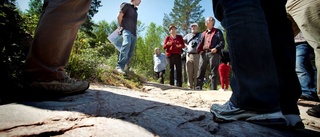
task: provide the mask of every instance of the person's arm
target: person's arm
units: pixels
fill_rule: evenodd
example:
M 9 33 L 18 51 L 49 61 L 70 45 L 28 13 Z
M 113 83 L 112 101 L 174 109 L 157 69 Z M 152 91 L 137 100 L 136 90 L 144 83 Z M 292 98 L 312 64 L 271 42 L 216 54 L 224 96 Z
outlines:
M 181 40 L 180 38 L 181 47 L 183 50 L 186 46 L 184 40 L 182 36 L 180 36 Z
M 186 47 L 187 45 L 188 40 L 187 37 L 188 39 L 188 34 L 184 36 L 183 39 L 183 40 L 185 44 Z
M 203 50 L 204 42 L 205 41 L 204 38 L 205 37 L 204 34 L 205 33 L 204 31 L 201 35 L 201 43 L 200 41 L 199 45 L 197 49 L 198 53 L 200 53 L 201 54 Z
M 167 35 L 164 41 L 163 49 L 165 49 L 165 50 L 172 46 L 172 44 L 167 42 L 169 41 L 169 37 L 169 35 L 168 37 Z
M 156 54 L 153 55 L 153 59 L 154 67 L 153 65 L 154 71 L 155 72 L 157 72 L 158 68 L 157 59 Z
M 153 63 L 155 67 L 156 64 L 156 55 L 154 53 L 153 58 Z
M 118 23 L 119 27 L 118 30 L 119 28 L 119 33 L 117 34 L 122 35 L 123 27 L 122 29 L 123 25 L 122 27 L 123 23 L 122 25 L 123 17 L 124 15 L 127 10 L 127 5 L 126 7 L 127 4 L 126 3 L 122 3 L 120 6 L 120 10 L 118 15 L 117 18 Z
M 223 36 L 223 34 L 221 30 L 217 29 L 217 32 L 215 33 L 218 33 L 217 37 L 218 35 L 218 43 L 215 47 L 217 53 L 218 52 L 222 50 L 220 49 L 224 49 L 225 42 Z
M 117 19 L 120 29 L 122 26 L 122 22 L 124 14 L 124 13 L 120 11 L 117 17 Z
M 167 66 L 167 62 L 166 55 L 162 53 L 164 60 L 164 61 Z

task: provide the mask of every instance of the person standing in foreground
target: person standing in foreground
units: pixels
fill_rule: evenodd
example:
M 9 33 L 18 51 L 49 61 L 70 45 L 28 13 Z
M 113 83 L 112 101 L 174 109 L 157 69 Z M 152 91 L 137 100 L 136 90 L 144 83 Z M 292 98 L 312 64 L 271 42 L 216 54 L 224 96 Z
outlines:
M 167 58 L 166 60 L 166 55 L 163 53 L 161 53 L 159 48 L 155 48 L 154 50 L 155 54 L 153 55 L 154 69 L 154 74 L 156 79 L 158 80 L 160 77 L 160 83 L 163 84 L 164 84 L 164 76 L 166 68 L 166 64 L 167 64 L 166 62 Z
M 295 37 L 296 53 L 296 72 L 301 86 L 302 92 L 302 96 L 301 94 L 300 99 L 302 99 L 320 102 L 319 98 L 317 94 L 317 89 L 316 85 L 317 81 L 316 76 L 317 73 L 315 65 L 315 57 L 313 48 L 310 46 L 303 36 L 301 32 Z
M 196 85 L 197 78 L 197 74 L 199 69 L 199 61 L 200 55 L 199 55 L 197 50 L 198 46 L 201 41 L 201 35 L 198 31 L 198 25 L 197 23 L 193 23 L 190 25 L 191 33 L 188 34 L 183 38 L 186 45 L 186 67 L 188 79 L 188 85 L 190 89 L 194 89 Z
M 137 9 L 138 11 L 137 6 L 139 6 L 141 2 L 141 0 L 131 0 L 131 3 L 127 3 L 125 2 L 120 5 L 120 11 L 117 18 L 119 26 L 120 26 L 121 34 L 123 38 L 123 40 L 119 53 L 118 61 L 116 66 L 116 70 L 121 74 L 126 74 L 129 70 L 125 70 L 125 66 L 129 69 L 129 64 L 132 57 L 133 56 L 136 44 L 137 36 L 137 20 L 138 16 Z
M 285 8 L 286 0 L 281 0 L 276 2 L 267 0 L 249 0 L 236 2 L 228 0 L 213 0 L 214 13 L 217 19 L 221 21 L 222 26 L 226 29 L 233 75 L 231 80 L 232 94 L 229 101 L 222 105 L 218 104 L 213 104 L 209 111 L 215 116 L 214 121 L 223 121 L 244 120 L 261 125 L 272 126 L 283 126 L 296 129 L 301 129 L 305 127 L 302 122 L 297 104 L 298 99 L 301 94 L 301 88 L 295 70 L 295 52 L 294 39 L 291 22 L 287 17 Z
M 225 42 L 222 31 L 220 29 L 214 28 L 215 20 L 213 17 L 207 17 L 205 23 L 205 24 L 207 28 L 202 34 L 202 39 L 197 49 L 198 53 L 200 54 L 199 69 L 197 76 L 197 79 L 196 90 L 202 90 L 203 82 L 207 69 L 208 63 L 210 67 L 210 76 L 209 78 L 211 82 L 210 85 L 210 89 L 213 90 L 217 90 L 218 75 L 218 68 L 220 60 L 220 53 L 222 48 L 223 50 Z
M 219 71 L 220 80 L 221 88 L 222 91 L 226 91 L 228 90 L 229 80 L 229 76 L 231 68 L 230 66 L 230 62 L 229 51 L 225 49 L 224 48 L 221 52 L 221 62 L 218 69 Z
M 177 35 L 176 32 L 176 27 L 173 25 L 172 24 L 169 28 L 170 34 L 168 37 L 167 35 L 164 41 L 163 48 L 165 51 L 166 49 L 166 55 L 169 59 L 170 76 L 170 80 L 169 84 L 174 86 L 175 82 L 175 77 L 174 79 L 175 71 L 176 71 L 176 86 L 181 87 L 182 87 L 182 66 L 181 62 L 182 62 L 181 58 L 182 50 L 185 46 L 183 39 L 184 38 L 180 35 Z
M 320 1 L 318 0 L 288 0 L 286 4 L 286 9 L 288 13 L 293 20 L 294 29 L 294 34 L 297 34 L 300 30 L 304 36 L 304 37 L 310 46 L 314 49 L 315 59 L 315 63 L 317 71 L 317 94 L 320 94 L 320 40 L 320 11 L 319 9 L 320 5 Z M 307 113 L 313 116 L 320 117 L 320 104 L 308 109 Z
M 294 30 L 294 34 L 298 34 L 301 31 L 304 37 L 309 44 L 314 50 L 316 67 L 317 71 L 317 94 L 320 94 L 320 80 L 319 82 L 320 76 L 320 24 L 320 11 L 319 9 L 320 5 L 320 1 L 318 0 L 288 0 L 286 4 L 286 8 L 287 12 L 293 20 L 294 22 L 293 24 L 295 29 Z
M 73 44 L 80 26 L 85 22 L 91 2 L 91 0 L 80 0 L 82 1 L 75 0 L 53 1 L 45 0 L 43 6 L 42 14 L 41 14 L 35 34 L 34 39 L 26 59 L 25 74 L 26 80 L 31 84 L 27 87 L 49 96 L 54 95 L 60 96 L 83 92 L 89 88 L 89 82 L 83 81 L 78 81 L 73 79 L 68 76 L 65 70 L 65 67 L 68 63 Z

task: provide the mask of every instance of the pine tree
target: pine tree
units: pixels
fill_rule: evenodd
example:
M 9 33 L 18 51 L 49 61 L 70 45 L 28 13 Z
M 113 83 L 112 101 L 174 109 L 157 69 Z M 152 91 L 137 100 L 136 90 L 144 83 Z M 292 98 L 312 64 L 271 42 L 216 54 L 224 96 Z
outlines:
M 165 14 L 163 21 L 163 25 L 165 26 L 169 26 L 172 24 L 173 24 L 177 27 L 178 33 L 179 31 L 181 35 L 184 35 L 190 32 L 190 27 L 189 27 L 191 23 L 198 23 L 198 25 L 201 20 L 203 21 L 204 20 L 202 15 L 204 11 L 205 10 L 201 8 L 203 7 L 199 4 L 201 0 L 175 0 L 174 3 L 174 5 L 171 12 L 170 11 L 169 15 Z

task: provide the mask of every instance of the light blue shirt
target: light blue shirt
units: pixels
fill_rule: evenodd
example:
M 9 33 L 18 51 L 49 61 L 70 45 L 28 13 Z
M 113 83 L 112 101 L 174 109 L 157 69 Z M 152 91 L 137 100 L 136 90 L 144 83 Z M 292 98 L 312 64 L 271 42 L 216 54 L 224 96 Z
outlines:
M 163 53 L 161 53 L 157 56 L 155 53 L 153 57 L 154 66 L 154 70 L 155 72 L 159 72 L 165 70 L 166 68 L 166 55 Z

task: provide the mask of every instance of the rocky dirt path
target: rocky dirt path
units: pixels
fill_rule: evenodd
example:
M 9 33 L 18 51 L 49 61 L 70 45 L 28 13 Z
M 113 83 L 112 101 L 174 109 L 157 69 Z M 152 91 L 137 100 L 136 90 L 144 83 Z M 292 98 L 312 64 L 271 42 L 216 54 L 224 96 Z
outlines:
M 214 136 L 223 136 L 227 137 L 231 136 L 242 137 L 252 136 L 267 137 L 281 137 L 320 136 L 319 119 L 308 116 L 305 112 L 313 102 L 301 102 L 304 106 L 300 105 L 301 115 L 306 125 L 306 129 L 302 130 L 296 130 L 274 129 L 261 126 L 242 121 L 219 124 L 212 121 L 212 114 L 208 111 L 212 103 L 223 103 L 229 99 L 231 91 L 224 92 L 214 91 L 195 91 L 173 87 L 166 85 L 161 85 L 154 83 L 146 83 L 143 89 L 139 91 L 105 85 L 92 85 L 89 90 L 82 94 L 51 100 L 17 102 L 0 105 L 0 137 L 39 136 L 90 137 L 104 137 L 108 136 L 115 137 L 152 137 L 156 136 L 167 137 L 190 137 L 201 136 L 205 137 Z
M 169 100 L 177 104 L 189 107 L 206 111 L 209 111 L 209 109 L 213 103 L 217 103 L 222 104 L 226 102 L 230 97 L 232 93 L 232 91 L 214 91 L 210 90 L 202 91 L 198 91 L 180 88 L 172 89 L 172 87 L 167 85 L 163 85 L 154 83 L 150 83 L 145 85 L 145 89 L 147 89 L 149 94 L 155 95 L 159 98 L 161 98 Z M 300 110 L 301 116 L 306 127 L 307 128 L 313 130 L 320 131 L 320 118 L 312 117 L 314 116 L 309 116 L 306 112 L 308 109 L 315 105 L 319 104 L 320 102 L 316 102 L 303 100 L 299 100 L 298 105 Z

